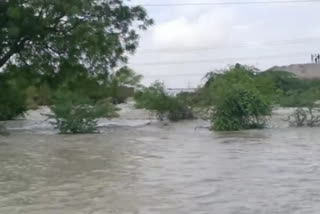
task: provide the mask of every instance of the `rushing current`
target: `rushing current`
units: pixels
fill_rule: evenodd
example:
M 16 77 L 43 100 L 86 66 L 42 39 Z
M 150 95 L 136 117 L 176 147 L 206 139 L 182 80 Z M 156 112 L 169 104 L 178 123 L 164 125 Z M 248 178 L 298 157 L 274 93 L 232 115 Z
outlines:
M 199 122 L 192 121 L 165 125 L 156 123 L 142 126 L 111 127 L 103 129 L 101 134 L 87 135 L 60 135 L 43 131 L 13 131 L 10 136 L 0 137 L 0 213 L 7 214 L 149 214 L 256 214 L 262 213 L 316 214 L 320 213 L 320 129 L 302 128 L 284 128 L 225 133 L 214 133 L 202 128 L 195 129 Z

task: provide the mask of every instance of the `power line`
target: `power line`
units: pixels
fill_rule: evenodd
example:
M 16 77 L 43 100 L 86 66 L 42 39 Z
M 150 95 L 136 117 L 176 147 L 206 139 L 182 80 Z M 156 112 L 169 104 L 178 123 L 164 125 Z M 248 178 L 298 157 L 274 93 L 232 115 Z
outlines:
M 197 52 L 206 51 L 219 50 L 231 48 L 231 49 L 238 48 L 253 47 L 251 46 L 267 45 L 268 47 L 272 46 L 274 47 L 290 45 L 295 45 L 304 44 L 307 42 L 311 42 L 320 41 L 320 38 L 303 38 L 305 39 L 287 40 L 282 40 L 265 42 L 258 44 L 250 44 L 246 43 L 235 45 L 228 47 L 216 48 L 218 47 L 199 47 L 180 49 L 176 48 L 160 49 L 146 49 L 139 51 L 139 54 L 143 54 L 141 55 L 147 54 L 168 53 L 180 53 Z
M 207 74 L 205 73 L 182 73 L 180 74 L 167 74 L 151 75 L 144 75 L 144 78 L 149 78 L 164 77 L 173 77 L 188 76 L 193 76 L 197 77 L 200 76 L 204 76 Z
M 227 61 L 234 61 L 253 60 L 260 60 L 276 58 L 293 58 L 298 57 L 305 56 L 309 54 L 310 53 L 299 53 L 288 55 L 271 55 L 252 57 L 242 57 L 234 58 L 236 57 L 230 58 L 217 58 L 198 60 L 191 60 L 171 61 L 165 61 L 153 62 L 135 63 L 129 64 L 132 66 L 147 66 L 166 65 L 171 65 L 190 64 L 194 64 L 213 63 L 223 63 Z
M 193 3 L 167 3 L 147 4 L 141 4 L 141 6 L 148 7 L 171 7 L 190 6 L 209 6 L 228 5 L 245 5 L 264 4 L 283 4 L 302 3 L 320 3 L 320 1 L 318 0 L 282 0 L 280 1 L 255 1 L 235 2 L 213 2 Z

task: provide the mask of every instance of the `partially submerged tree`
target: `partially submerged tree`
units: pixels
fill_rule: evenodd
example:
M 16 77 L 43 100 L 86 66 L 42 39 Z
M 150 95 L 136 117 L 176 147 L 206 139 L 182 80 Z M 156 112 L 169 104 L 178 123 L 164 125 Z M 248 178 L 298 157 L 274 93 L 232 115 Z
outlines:
M 50 107 L 53 113 L 52 115 L 47 115 L 55 127 L 60 130 L 60 133 L 66 134 L 70 133 L 74 134 L 83 133 L 92 133 L 97 132 L 97 126 L 98 118 L 104 117 L 111 118 L 116 116 L 115 112 L 117 109 L 108 100 L 104 100 L 97 102 L 95 102 L 87 97 L 78 94 L 73 92 L 67 91 L 59 91 L 56 95 L 54 101 L 54 105 Z
M 271 116 L 271 107 L 269 103 L 261 96 L 257 90 L 243 87 L 241 86 L 233 86 L 226 91 L 223 96 L 219 101 L 214 107 L 214 111 L 212 117 L 212 129 L 219 131 L 235 131 L 244 129 L 261 128 L 265 126 L 267 116 Z
M 219 131 L 230 131 L 254 128 L 263 128 L 266 122 L 266 117 L 270 115 L 271 113 L 270 97 L 266 94 L 261 93 L 258 82 L 256 81 L 257 77 L 257 69 L 253 67 L 237 64 L 222 72 L 216 73 L 209 73 L 207 76 L 207 81 L 204 87 L 205 99 L 207 100 L 206 105 L 207 105 L 214 110 L 211 116 L 212 128 Z
M 138 108 L 144 108 L 149 110 L 154 113 L 159 120 L 168 119 L 172 121 L 177 121 L 187 119 L 193 119 L 194 117 L 190 107 L 185 103 L 177 97 L 169 96 L 166 91 L 163 83 L 156 81 L 150 87 L 142 89 L 142 90 L 136 93 L 135 98 Z
M 303 108 L 298 108 L 290 115 L 288 117 L 285 121 L 288 121 L 290 125 L 290 126 L 297 127 L 301 127 L 305 126 L 312 127 L 316 127 L 320 126 L 320 111 L 319 106 L 313 105 Z
M 142 75 L 136 73 L 130 68 L 126 66 L 125 66 L 121 68 L 114 73 L 110 75 L 110 81 L 113 82 L 117 82 L 117 85 L 120 87 L 128 86 L 131 87 L 140 87 L 142 86 L 141 83 L 140 83 L 143 77 Z
M 124 89 L 133 88 L 142 88 L 141 81 L 143 77 L 143 76 L 136 73 L 133 70 L 126 66 L 124 66 L 115 72 L 109 75 L 109 81 L 108 83 L 111 97 L 112 97 L 114 103 L 117 104 L 123 102 L 128 95 L 125 92 L 127 91 Z
M 254 72 L 255 70 L 250 67 L 237 64 L 237 65 L 229 67 L 228 69 L 223 71 L 219 71 L 219 73 L 211 73 L 207 74 L 207 81 L 205 87 L 206 99 L 208 100 L 207 104 L 211 106 L 217 104 L 222 97 L 223 97 L 223 93 L 225 93 L 231 87 L 235 85 L 241 85 L 245 87 L 253 88 L 255 87 L 255 83 L 254 78 L 255 77 Z

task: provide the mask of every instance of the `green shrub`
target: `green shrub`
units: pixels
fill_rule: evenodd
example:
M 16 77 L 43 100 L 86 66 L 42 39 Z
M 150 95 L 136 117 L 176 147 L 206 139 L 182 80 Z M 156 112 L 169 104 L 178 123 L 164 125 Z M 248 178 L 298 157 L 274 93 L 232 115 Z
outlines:
M 296 90 L 287 92 L 286 94 L 281 97 L 280 102 L 279 102 L 282 107 L 305 107 L 312 106 L 315 102 L 320 100 L 320 93 L 318 88 L 314 87 L 306 90 Z
M 316 101 L 320 100 L 320 79 L 300 79 L 293 74 L 288 72 L 278 71 L 265 71 L 267 72 L 262 72 L 257 76 L 257 80 L 259 80 L 265 83 L 259 88 L 260 92 L 265 92 L 270 94 L 271 97 L 273 93 L 273 103 L 278 104 L 283 107 L 306 107 L 311 105 Z M 276 88 L 276 90 L 272 90 L 271 85 L 273 85 L 273 88 Z
M 187 119 L 193 119 L 193 115 L 190 107 L 189 107 L 184 103 L 176 97 L 170 96 L 165 92 L 164 85 L 158 81 L 151 85 L 151 86 L 140 91 L 135 94 L 135 98 L 137 105 L 136 103 L 137 108 L 143 108 L 147 109 L 151 111 L 156 115 L 159 120 L 163 120 L 166 118 L 172 121 L 177 121 Z
M 253 89 L 248 89 L 241 86 L 236 86 L 238 87 L 233 87 L 226 91 L 223 96 L 220 100 L 216 105 L 213 113 L 212 120 L 212 126 L 214 130 L 221 131 L 234 131 L 244 129 L 259 128 L 263 128 L 265 124 L 267 115 L 268 117 L 271 113 L 271 108 L 269 103 L 264 100 L 257 90 Z
M 54 104 L 51 108 L 54 115 L 49 115 L 49 118 L 54 119 L 53 125 L 63 133 L 75 133 L 73 134 L 82 133 L 92 133 L 97 132 L 97 119 L 103 117 L 114 117 L 116 109 L 111 103 L 105 100 L 101 101 L 95 103 L 87 97 L 74 93 L 70 92 L 66 92 L 58 92 L 54 100 Z
M 197 89 L 193 92 L 181 92 L 176 95 L 177 99 L 181 102 L 187 106 L 193 107 L 197 106 L 197 102 L 198 104 L 201 99 L 202 99 L 201 94 L 202 96 L 201 92 L 200 88 L 198 89 Z
M 18 116 L 23 114 L 26 110 L 25 102 L 25 98 L 24 94 L 20 92 L 12 86 L 8 84 L 2 79 L 2 81 L 0 78 L 0 120 L 11 120 Z
M 144 108 L 149 110 L 153 112 L 159 120 L 164 120 L 168 111 L 169 105 L 169 100 L 167 95 L 164 90 L 164 86 L 163 84 L 159 82 L 155 82 L 155 83 L 151 85 L 151 86 L 140 91 L 136 93 L 135 98 L 137 104 L 136 105 L 137 108 Z
M 194 115 L 193 114 L 192 109 L 183 102 L 177 98 L 175 97 L 169 97 L 169 105 L 168 112 L 167 116 L 170 121 L 176 121 L 190 119 L 194 119 Z

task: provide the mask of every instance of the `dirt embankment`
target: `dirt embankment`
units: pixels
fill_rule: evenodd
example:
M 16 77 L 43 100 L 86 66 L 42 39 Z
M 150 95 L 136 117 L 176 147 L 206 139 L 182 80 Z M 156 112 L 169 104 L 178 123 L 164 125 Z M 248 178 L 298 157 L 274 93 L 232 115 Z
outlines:
M 309 63 L 311 64 L 296 64 L 285 66 L 275 66 L 267 70 L 270 71 L 284 71 L 289 72 L 294 74 L 298 77 L 302 79 L 320 79 L 320 64 L 313 64 Z

